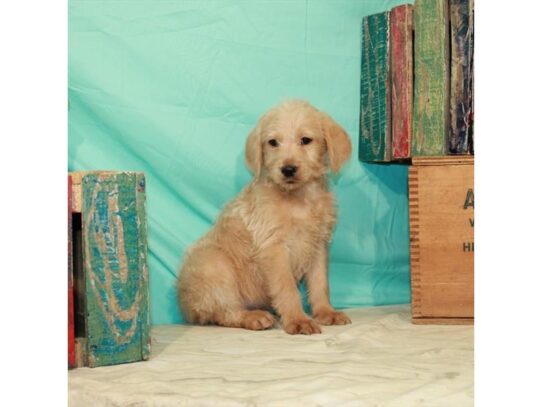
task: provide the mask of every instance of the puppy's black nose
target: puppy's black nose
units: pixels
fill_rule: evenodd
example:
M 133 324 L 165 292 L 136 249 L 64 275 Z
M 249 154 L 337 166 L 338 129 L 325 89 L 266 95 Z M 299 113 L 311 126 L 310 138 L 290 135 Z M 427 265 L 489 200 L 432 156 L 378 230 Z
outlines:
M 281 168 L 281 171 L 285 177 L 293 177 L 296 172 L 297 168 L 298 167 L 294 166 L 289 165 Z

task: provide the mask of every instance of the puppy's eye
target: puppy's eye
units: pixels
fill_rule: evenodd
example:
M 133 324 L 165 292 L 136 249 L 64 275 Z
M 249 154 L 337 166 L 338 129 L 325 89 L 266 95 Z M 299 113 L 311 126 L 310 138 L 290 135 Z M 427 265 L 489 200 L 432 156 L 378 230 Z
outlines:
M 308 137 L 302 137 L 301 140 L 301 144 L 303 145 L 307 145 L 311 143 L 312 141 L 312 139 Z
M 268 141 L 269 145 L 271 145 L 273 147 L 278 147 L 278 143 L 277 140 L 273 139 L 272 139 Z

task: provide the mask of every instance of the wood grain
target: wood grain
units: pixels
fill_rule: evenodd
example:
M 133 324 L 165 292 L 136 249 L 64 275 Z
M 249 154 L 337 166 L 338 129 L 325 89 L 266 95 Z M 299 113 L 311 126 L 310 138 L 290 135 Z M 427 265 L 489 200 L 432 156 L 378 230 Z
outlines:
M 427 165 L 435 166 L 436 165 L 474 165 L 474 157 L 471 155 L 462 155 L 460 156 L 422 156 L 412 157 L 412 165 L 418 166 Z
M 474 34 L 474 0 L 469 0 L 469 24 L 472 28 L 470 32 L 469 40 L 470 44 L 470 51 L 472 54 L 472 62 L 470 65 L 470 102 L 471 112 L 470 123 L 471 125 L 469 130 L 468 151 L 470 154 L 474 154 L 474 107 L 475 103 L 474 92 Z
M 405 159 L 411 157 L 412 126 L 413 74 L 412 47 L 413 34 L 412 19 L 412 5 L 408 4 L 394 7 L 390 13 L 390 28 L 391 66 L 391 80 L 392 144 L 392 159 Z
M 474 34 L 473 17 L 473 0 L 449 0 L 450 14 L 451 67 L 450 110 L 450 123 L 448 143 L 448 153 L 453 154 L 466 154 L 472 151 L 473 129 L 472 91 L 473 57 L 473 38 Z
M 70 176 L 68 174 L 68 368 L 74 368 L 76 363 L 75 358 L 75 336 L 74 313 L 73 265 L 73 258 L 72 254 L 73 250 L 72 219 L 72 181 Z
M 474 325 L 474 318 L 412 318 L 412 323 L 420 325 L 430 325 L 428 324 L 435 325 Z
M 412 318 L 472 318 L 474 314 L 474 189 L 473 165 L 424 165 L 409 167 L 409 202 L 411 259 Z
M 448 0 L 417 0 L 414 7 L 414 28 L 415 32 L 414 49 L 414 102 L 412 155 L 423 155 L 427 156 L 444 155 L 446 151 L 446 143 L 449 125 L 449 40 L 448 17 Z
M 76 338 L 75 341 L 75 367 L 84 367 L 88 366 L 87 338 Z
M 139 214 L 138 243 L 138 248 L 142 286 L 146 288 L 141 292 L 140 309 L 139 317 L 141 341 L 141 359 L 148 360 L 150 356 L 151 346 L 151 338 L 150 334 L 151 330 L 149 287 L 149 277 L 147 257 L 147 247 L 148 249 L 147 232 L 146 201 L 146 180 L 144 174 L 140 173 L 136 173 L 136 191 L 137 213 Z
M 82 177 L 83 263 L 85 279 L 85 290 L 87 317 L 87 362 L 90 367 L 122 363 L 147 359 L 150 351 L 149 334 L 148 280 L 145 203 L 145 180 L 143 174 L 121 172 L 123 173 L 86 173 Z
M 359 157 L 362 161 L 372 162 L 379 161 L 390 161 L 391 157 L 391 103 L 390 80 L 389 25 L 389 11 L 364 17 L 362 23 L 361 77 L 360 116 L 360 134 Z

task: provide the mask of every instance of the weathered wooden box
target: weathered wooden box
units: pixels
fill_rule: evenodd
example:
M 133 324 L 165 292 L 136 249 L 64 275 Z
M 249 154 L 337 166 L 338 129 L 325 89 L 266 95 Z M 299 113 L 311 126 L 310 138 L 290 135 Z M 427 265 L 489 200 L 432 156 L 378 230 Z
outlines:
M 417 323 L 470 324 L 474 322 L 474 158 L 469 156 L 446 157 L 414 157 L 409 172 L 409 196 L 411 260 L 412 322 Z
M 148 359 L 150 352 L 150 327 L 145 198 L 145 177 L 141 172 L 71 172 L 71 241 L 73 285 L 73 322 L 76 342 L 68 346 L 75 346 L 75 367 L 86 366 L 92 367 L 138 361 Z

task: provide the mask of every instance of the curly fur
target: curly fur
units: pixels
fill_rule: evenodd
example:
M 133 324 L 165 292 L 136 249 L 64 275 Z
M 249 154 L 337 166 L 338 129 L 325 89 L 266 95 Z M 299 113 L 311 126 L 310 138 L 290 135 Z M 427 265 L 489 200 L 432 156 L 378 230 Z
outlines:
M 328 247 L 336 219 L 334 199 L 327 186 L 327 174 L 329 169 L 337 173 L 351 153 L 351 143 L 345 131 L 324 112 L 319 111 L 305 101 L 287 101 L 272 109 L 262 117 L 247 139 L 245 151 L 247 165 L 254 175 L 252 182 L 232 201 L 226 205 L 213 228 L 187 251 L 180 275 L 178 290 L 180 307 L 187 321 L 199 324 L 213 324 L 250 329 L 266 329 L 274 325 L 275 319 L 270 310 L 279 314 L 285 332 L 309 334 L 321 332 L 318 324 L 345 324 L 351 322 L 346 315 L 333 309 L 330 304 L 327 273 Z M 306 282 L 314 320 L 304 313 L 297 285 L 303 278 Z M 288 165 L 298 167 L 294 177 L 285 177 L 280 168 Z M 308 145 L 302 142 L 303 136 L 312 140 Z M 277 146 L 270 145 L 269 140 L 276 140 Z

